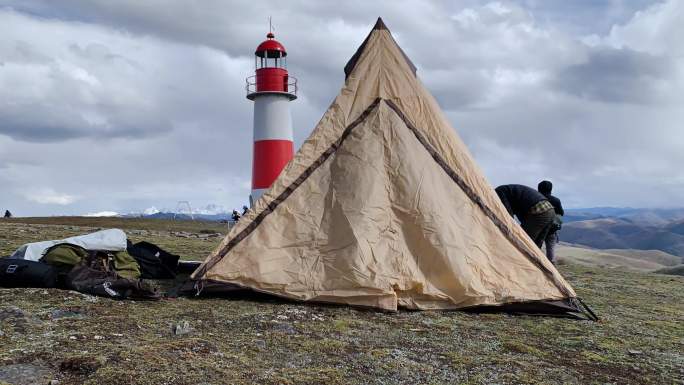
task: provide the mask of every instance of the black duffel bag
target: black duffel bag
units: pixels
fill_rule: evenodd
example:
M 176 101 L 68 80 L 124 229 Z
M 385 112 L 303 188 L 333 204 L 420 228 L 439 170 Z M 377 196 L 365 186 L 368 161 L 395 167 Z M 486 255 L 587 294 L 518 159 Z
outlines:
M 132 256 L 140 266 L 141 278 L 146 279 L 175 279 L 180 256 L 168 252 L 151 243 L 142 240 L 141 242 L 134 244 L 129 243 L 127 250 L 128 254 Z
M 52 288 L 57 287 L 58 277 L 58 270 L 54 267 L 45 263 L 21 259 L 0 258 L 0 287 L 11 288 Z

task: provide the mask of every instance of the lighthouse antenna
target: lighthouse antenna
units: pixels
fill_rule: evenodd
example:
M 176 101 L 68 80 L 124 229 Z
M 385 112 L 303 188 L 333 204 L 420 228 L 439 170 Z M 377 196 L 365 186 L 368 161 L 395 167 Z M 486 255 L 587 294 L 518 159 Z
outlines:
M 273 17 L 269 16 L 269 33 L 272 33 L 272 18 Z

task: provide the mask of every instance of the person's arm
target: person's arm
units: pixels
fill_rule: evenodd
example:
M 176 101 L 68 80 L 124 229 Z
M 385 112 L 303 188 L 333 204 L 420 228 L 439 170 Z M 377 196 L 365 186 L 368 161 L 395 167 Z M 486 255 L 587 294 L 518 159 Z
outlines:
M 559 210 L 558 215 L 563 216 L 564 216 L 564 210 L 561 203 L 560 199 L 556 199 L 558 200 L 558 206 Z

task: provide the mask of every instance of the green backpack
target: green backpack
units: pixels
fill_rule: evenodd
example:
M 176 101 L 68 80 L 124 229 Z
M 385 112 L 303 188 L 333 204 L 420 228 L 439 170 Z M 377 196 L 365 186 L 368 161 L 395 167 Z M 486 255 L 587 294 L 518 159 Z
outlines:
M 69 270 L 83 261 L 88 255 L 88 251 L 79 246 L 64 243 L 56 245 L 48 249 L 42 259 L 42 261 L 62 269 Z M 117 252 L 102 252 L 97 254 L 104 256 L 106 254 L 110 259 L 113 269 L 119 277 L 130 279 L 138 279 L 141 275 L 140 267 L 136 260 L 125 251 Z
M 59 268 L 70 268 L 80 263 L 88 254 L 88 252 L 80 246 L 64 243 L 65 244 L 58 244 L 48 249 L 42 258 L 42 261 Z

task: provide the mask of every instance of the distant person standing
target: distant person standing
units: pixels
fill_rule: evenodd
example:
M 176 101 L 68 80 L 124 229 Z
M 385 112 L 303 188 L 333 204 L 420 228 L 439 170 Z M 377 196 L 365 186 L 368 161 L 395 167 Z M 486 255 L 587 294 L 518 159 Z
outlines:
M 511 216 L 517 217 L 520 222 L 523 229 L 537 245 L 540 250 L 553 223 L 555 216 L 554 208 L 544 195 L 530 187 L 517 184 L 501 185 L 495 189 L 497 194 Z
M 231 217 L 234 222 L 237 223 L 241 217 L 240 213 L 236 210 L 233 210 L 232 215 Z
M 555 246 L 559 241 L 558 232 L 560 231 L 562 224 L 562 220 L 560 217 L 564 216 L 564 211 L 560 199 L 552 195 L 551 194 L 553 186 L 551 181 L 545 180 L 538 183 L 538 191 L 547 198 L 547 200 L 552 204 L 556 216 L 549 232 L 545 239 L 546 257 L 553 263 L 555 263 Z
M 11 212 L 8 210 L 6 210 L 4 214 L 4 218 L 11 218 L 12 216 Z
M 243 205 L 243 209 L 242 216 L 246 215 L 249 210 L 249 208 L 245 205 Z

